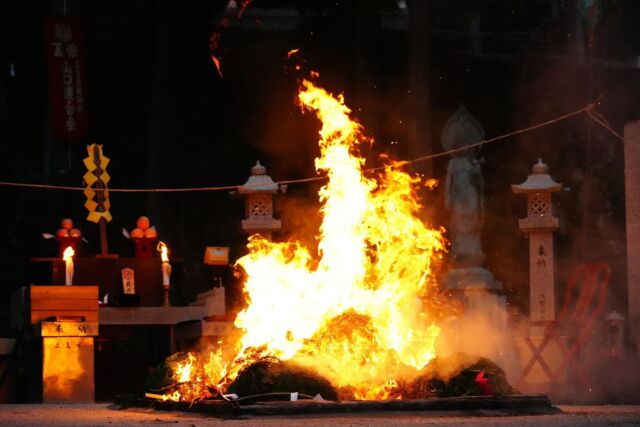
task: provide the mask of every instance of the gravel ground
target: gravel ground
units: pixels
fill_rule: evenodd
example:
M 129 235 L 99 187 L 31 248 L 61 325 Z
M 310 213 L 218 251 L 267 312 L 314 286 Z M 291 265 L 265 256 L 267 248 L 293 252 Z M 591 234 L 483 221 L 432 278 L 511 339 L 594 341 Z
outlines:
M 27 404 L 23 405 L 0 405 L 0 426 L 45 426 L 49 427 L 66 426 L 123 426 L 146 425 L 195 426 L 299 426 L 390 426 L 438 425 L 455 426 L 537 426 L 551 427 L 560 426 L 640 426 L 640 406 L 558 406 L 564 413 L 553 415 L 531 416 L 493 416 L 489 413 L 484 416 L 472 416 L 462 413 L 400 412 L 323 415 L 288 417 L 252 417 L 229 419 L 214 418 L 186 413 L 173 413 L 148 410 L 130 410 L 122 411 L 110 409 L 107 404 L 61 405 L 48 405 Z

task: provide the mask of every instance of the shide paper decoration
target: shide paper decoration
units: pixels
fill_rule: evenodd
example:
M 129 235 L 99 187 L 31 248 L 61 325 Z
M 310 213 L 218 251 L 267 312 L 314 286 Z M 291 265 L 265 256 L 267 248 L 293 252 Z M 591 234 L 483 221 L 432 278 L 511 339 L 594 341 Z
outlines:
M 95 144 L 87 145 L 88 157 L 82 160 L 89 171 L 83 177 L 86 187 L 84 193 L 87 198 L 85 206 L 89 212 L 86 220 L 96 223 L 103 219 L 107 222 L 111 221 L 112 217 L 109 211 L 110 207 L 108 184 L 111 176 L 105 171 L 110 159 L 103 155 L 102 145 Z

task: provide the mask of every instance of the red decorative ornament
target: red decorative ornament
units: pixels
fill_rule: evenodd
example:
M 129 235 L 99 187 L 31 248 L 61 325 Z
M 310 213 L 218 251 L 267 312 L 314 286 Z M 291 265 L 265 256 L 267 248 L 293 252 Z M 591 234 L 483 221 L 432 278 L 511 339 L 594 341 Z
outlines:
M 493 395 L 493 391 L 492 388 L 488 382 L 488 378 L 485 378 L 485 373 L 483 372 L 479 372 L 475 378 L 475 382 L 479 387 L 483 396 L 486 396 Z

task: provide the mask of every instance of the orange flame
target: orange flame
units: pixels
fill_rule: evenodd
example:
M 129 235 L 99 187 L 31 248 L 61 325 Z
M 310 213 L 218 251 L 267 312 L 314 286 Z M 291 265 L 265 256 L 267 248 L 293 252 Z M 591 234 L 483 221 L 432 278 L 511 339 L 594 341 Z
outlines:
M 193 362 L 195 361 L 195 357 L 189 352 L 187 361 L 183 364 L 179 364 L 176 370 L 177 377 L 179 382 L 187 382 L 191 380 L 191 374 L 193 366 Z
M 430 190 L 434 190 L 439 184 L 439 180 L 434 178 L 430 178 L 425 180 L 424 185 L 426 187 Z
M 63 260 L 66 261 L 72 258 L 75 254 L 75 252 L 72 246 L 70 246 L 66 248 L 63 253 Z
M 443 230 L 430 229 L 419 217 L 421 206 L 417 192 L 421 179 L 394 167 L 399 165 L 384 158 L 387 166 L 376 178 L 365 177 L 362 170 L 366 159 L 359 155 L 359 144 L 371 140 L 364 136 L 362 126 L 353 119 L 342 95 L 334 96 L 307 80 L 303 80 L 298 99 L 303 110 L 314 112 L 322 124 L 319 134 L 320 157 L 315 160 L 316 171 L 327 175 L 329 181 L 319 190 L 322 218 L 316 252 L 295 241 L 283 243 L 273 242 L 258 235 L 251 236 L 248 244 L 249 254 L 237 261 L 247 274 L 244 290 L 248 305 L 235 319 L 235 324 L 242 332 L 237 355 L 230 363 L 223 360 L 222 352 L 211 353 L 204 381 L 223 390 L 237 375 L 242 368 L 267 355 L 313 367 L 339 388 L 350 388 L 355 399 L 384 399 L 398 396 L 398 381 L 412 377 L 435 357 L 435 343 L 441 329 L 435 323 L 439 313 L 430 312 L 424 299 L 435 283 L 431 270 L 433 260 L 444 248 Z
M 160 252 L 162 262 L 169 262 L 168 252 L 168 248 L 166 244 L 164 242 L 160 241 L 157 245 L 157 251 Z

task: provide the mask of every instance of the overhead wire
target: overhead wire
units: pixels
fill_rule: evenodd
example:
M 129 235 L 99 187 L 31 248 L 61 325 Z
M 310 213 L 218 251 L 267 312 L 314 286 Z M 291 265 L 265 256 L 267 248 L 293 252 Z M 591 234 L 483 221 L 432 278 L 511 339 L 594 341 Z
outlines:
M 467 145 L 436 153 L 426 155 L 407 160 L 395 161 L 387 165 L 364 169 L 363 172 L 367 173 L 392 168 L 401 168 L 408 165 L 465 151 L 545 127 L 584 113 L 618 139 L 625 139 L 619 133 L 613 130 L 605 118 L 594 109 L 599 102 L 602 96 L 580 109 L 570 112 L 540 123 Z M 226 185 L 224 186 L 188 187 L 180 188 L 107 188 L 110 193 L 167 193 L 213 191 L 236 191 L 240 185 Z M 87 187 L 68 186 L 4 181 L 0 181 L 0 186 L 7 187 L 41 189 L 71 191 L 84 191 Z M 306 178 L 277 181 L 273 184 L 280 185 L 298 184 L 324 180 L 328 177 L 321 175 Z M 244 188 L 250 188 L 252 184 L 245 184 Z M 255 184 L 258 189 L 265 184 Z

